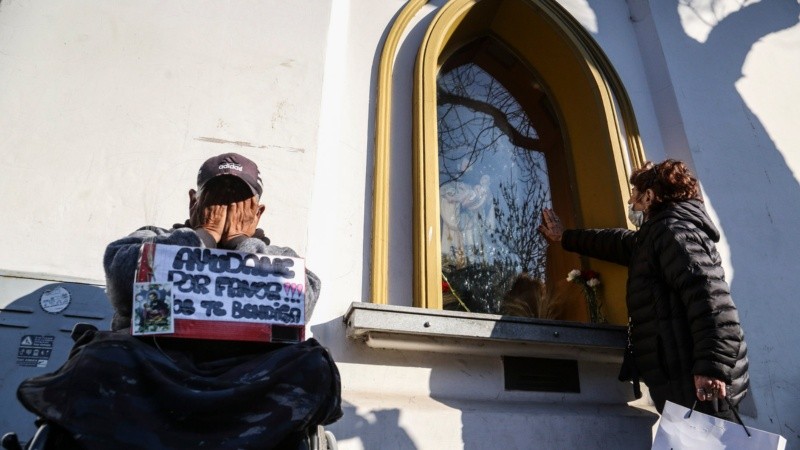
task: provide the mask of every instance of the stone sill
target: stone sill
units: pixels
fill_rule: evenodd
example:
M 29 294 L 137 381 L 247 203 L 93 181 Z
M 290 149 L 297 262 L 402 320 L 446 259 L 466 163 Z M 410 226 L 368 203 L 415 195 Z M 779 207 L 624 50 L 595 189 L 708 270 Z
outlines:
M 592 324 L 476 313 L 437 310 L 409 307 L 353 302 L 344 317 L 348 337 L 360 341 L 373 348 L 486 356 L 517 356 L 559 358 L 608 363 L 621 363 L 626 343 L 626 328 L 622 326 L 601 324 Z

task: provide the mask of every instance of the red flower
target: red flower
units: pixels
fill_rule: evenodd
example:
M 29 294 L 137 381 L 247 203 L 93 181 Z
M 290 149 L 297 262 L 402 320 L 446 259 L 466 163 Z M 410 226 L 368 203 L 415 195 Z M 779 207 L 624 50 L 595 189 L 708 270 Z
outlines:
M 451 292 L 451 288 L 448 282 L 443 280 L 442 283 L 442 291 L 443 293 L 447 293 Z
M 600 275 L 600 274 L 592 270 L 586 270 L 582 271 L 581 276 L 584 280 L 589 280 L 595 278 L 599 279 Z

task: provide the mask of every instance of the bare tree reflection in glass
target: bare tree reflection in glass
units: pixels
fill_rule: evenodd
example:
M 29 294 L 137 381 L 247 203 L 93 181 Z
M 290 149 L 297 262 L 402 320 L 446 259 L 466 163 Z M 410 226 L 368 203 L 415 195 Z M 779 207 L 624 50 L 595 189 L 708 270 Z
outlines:
M 445 308 L 500 314 L 502 300 L 521 272 L 544 283 L 546 264 L 546 243 L 537 231 L 542 208 L 551 206 L 547 166 L 543 153 L 539 149 L 539 135 L 520 104 L 502 84 L 475 63 L 466 63 L 441 74 L 438 81 L 439 180 L 440 190 L 443 289 L 453 294 L 446 296 Z

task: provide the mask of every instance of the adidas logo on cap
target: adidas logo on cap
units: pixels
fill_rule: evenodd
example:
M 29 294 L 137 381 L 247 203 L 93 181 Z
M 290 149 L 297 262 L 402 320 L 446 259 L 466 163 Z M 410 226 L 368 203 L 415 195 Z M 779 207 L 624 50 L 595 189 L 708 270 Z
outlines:
M 239 171 L 243 171 L 243 167 L 239 164 L 231 163 L 223 163 L 225 164 L 220 164 L 218 167 L 219 170 L 227 169 L 231 169 Z

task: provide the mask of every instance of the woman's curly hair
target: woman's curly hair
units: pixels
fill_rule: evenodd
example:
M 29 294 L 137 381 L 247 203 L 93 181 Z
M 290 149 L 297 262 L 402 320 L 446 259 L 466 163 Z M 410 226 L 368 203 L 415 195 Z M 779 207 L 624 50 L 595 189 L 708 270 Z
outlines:
M 650 206 L 651 210 L 663 204 L 694 199 L 700 199 L 698 182 L 684 162 L 672 159 L 668 159 L 656 165 L 648 161 L 640 168 L 634 171 L 630 177 L 630 182 L 641 194 L 648 189 L 652 189 L 654 193 L 654 199 Z

